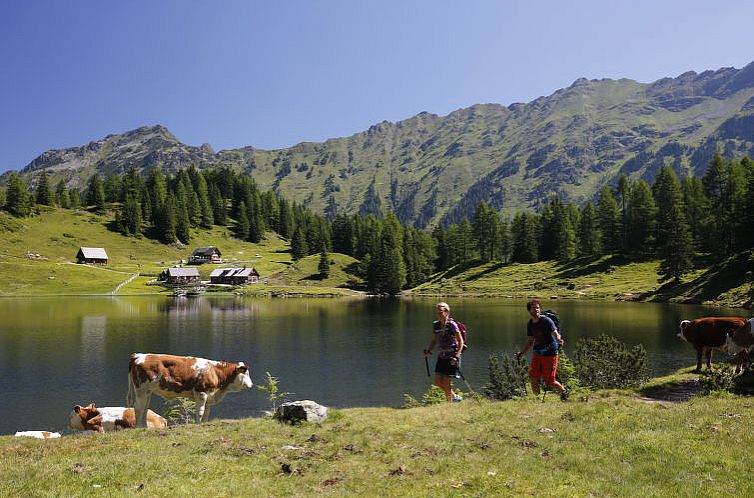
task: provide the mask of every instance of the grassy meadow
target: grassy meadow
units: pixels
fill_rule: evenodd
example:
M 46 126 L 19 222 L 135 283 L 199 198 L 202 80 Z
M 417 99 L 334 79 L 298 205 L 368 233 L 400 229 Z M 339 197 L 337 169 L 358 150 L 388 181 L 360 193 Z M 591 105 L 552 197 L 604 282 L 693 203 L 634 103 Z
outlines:
M 349 256 L 335 253 L 329 254 L 330 274 L 323 279 L 318 271 L 319 254 L 312 255 L 295 262 L 291 260 L 289 243 L 270 231 L 259 245 L 235 239 L 229 227 L 214 227 L 208 230 L 193 230 L 190 245 L 175 244 L 166 245 L 147 237 L 126 237 L 109 229 L 113 224 L 113 214 L 100 215 L 84 210 L 76 211 L 41 207 L 41 214 L 19 220 L 0 212 L 0 296 L 82 295 L 93 294 L 166 294 L 172 291 L 161 285 L 146 285 L 163 269 L 187 259 L 195 247 L 216 246 L 221 250 L 224 264 L 254 266 L 260 273 L 261 283 L 238 288 L 210 289 L 214 292 L 231 292 L 251 296 L 342 296 L 363 295 L 365 287 L 362 279 L 355 275 L 358 262 Z M 550 261 L 527 264 L 504 264 L 495 262 L 457 267 L 435 274 L 426 282 L 404 293 L 408 295 L 433 295 L 623 300 L 701 303 L 735 307 L 750 306 L 754 292 L 754 254 L 741 253 L 726 261 L 708 264 L 700 259 L 696 270 L 685 276 L 681 284 L 659 284 L 657 273 L 658 261 L 635 262 L 616 257 L 574 261 L 566 264 Z M 111 262 L 105 267 L 74 264 L 75 256 L 80 246 L 105 248 Z M 216 265 L 206 264 L 197 267 L 204 281 Z M 137 272 L 142 275 L 129 281 Z
M 203 425 L 174 426 L 159 430 L 131 430 L 101 435 L 75 435 L 47 441 L 0 436 L 0 494 L 5 497 L 60 496 L 357 496 L 749 496 L 754 490 L 749 474 L 749 450 L 754 443 L 749 421 L 753 400 L 733 395 L 698 397 L 680 403 L 647 398 L 641 391 L 580 393 L 564 404 L 554 395 L 496 402 L 468 400 L 463 402 L 407 409 L 383 408 L 357 408 L 331 411 L 330 418 L 321 424 L 283 425 L 270 419 L 215 420 Z M 653 380 L 648 391 L 656 393 L 692 376 L 688 370 L 667 378 Z

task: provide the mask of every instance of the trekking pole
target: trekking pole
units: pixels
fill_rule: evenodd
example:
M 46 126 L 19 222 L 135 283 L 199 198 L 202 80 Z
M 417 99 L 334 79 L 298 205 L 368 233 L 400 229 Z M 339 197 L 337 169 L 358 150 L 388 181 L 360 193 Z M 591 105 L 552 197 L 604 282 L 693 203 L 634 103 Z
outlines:
M 424 358 L 425 360 L 425 365 L 428 378 L 429 377 L 431 376 L 428 362 L 428 358 L 426 354 L 426 349 Z

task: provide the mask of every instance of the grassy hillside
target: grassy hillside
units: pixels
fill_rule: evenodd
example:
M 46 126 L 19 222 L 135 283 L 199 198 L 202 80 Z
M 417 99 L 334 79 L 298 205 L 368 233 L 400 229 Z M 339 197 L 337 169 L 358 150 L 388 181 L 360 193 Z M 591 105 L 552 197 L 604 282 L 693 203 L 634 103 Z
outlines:
M 453 269 L 435 274 L 429 281 L 413 289 L 410 293 L 420 295 L 466 295 L 519 297 L 568 298 L 658 301 L 713 304 L 736 307 L 750 306 L 754 295 L 751 273 L 754 269 L 754 255 L 746 252 L 721 263 L 707 266 L 700 262 L 703 267 L 688 274 L 680 285 L 658 283 L 657 261 L 633 262 L 613 257 L 607 257 L 594 261 L 576 261 L 565 264 L 549 261 L 527 264 L 509 264 L 491 263 Z
M 288 243 L 270 232 L 259 245 L 243 242 L 233 237 L 228 227 L 215 227 L 210 230 L 193 230 L 191 243 L 187 246 L 167 245 L 145 238 L 125 237 L 108 229 L 113 220 L 111 215 L 102 216 L 85 211 L 75 211 L 59 209 L 46 209 L 39 215 L 19 220 L 0 212 L 0 296 L 102 294 L 108 294 L 137 273 L 145 274 L 119 289 L 117 294 L 148 294 L 169 292 L 163 287 L 145 285 L 164 268 L 186 261 L 195 247 L 216 246 L 222 253 L 223 260 L 229 264 L 252 266 L 258 270 L 262 279 L 269 279 L 277 287 L 293 284 L 301 288 L 315 288 L 318 294 L 324 286 L 340 287 L 346 283 L 346 276 L 337 262 L 350 263 L 339 257 L 333 258 L 336 262 L 330 279 L 322 281 L 305 272 L 310 266 L 292 267 Z M 106 267 L 74 264 L 76 253 L 82 247 L 104 247 L 110 259 Z M 198 267 L 202 279 L 209 280 L 209 273 L 219 266 L 206 264 Z M 263 295 L 271 292 L 267 284 L 257 288 Z M 284 278 L 290 266 L 297 278 Z M 317 273 L 318 256 L 311 256 L 316 259 L 312 272 Z
M 751 400 L 741 397 L 701 397 L 688 402 L 661 402 L 644 397 L 641 393 L 602 393 L 562 403 L 554 396 L 501 402 L 471 401 L 402 410 L 387 408 L 332 410 L 330 418 L 322 424 L 282 425 L 270 419 L 219 420 L 198 426 L 175 426 L 160 430 L 132 430 L 102 435 L 65 436 L 57 440 L 44 441 L 0 436 L 0 494 L 5 497 L 106 495 L 111 496 L 496 496 L 749 496 L 754 490 L 749 474 L 749 453 L 754 441 L 749 422 Z

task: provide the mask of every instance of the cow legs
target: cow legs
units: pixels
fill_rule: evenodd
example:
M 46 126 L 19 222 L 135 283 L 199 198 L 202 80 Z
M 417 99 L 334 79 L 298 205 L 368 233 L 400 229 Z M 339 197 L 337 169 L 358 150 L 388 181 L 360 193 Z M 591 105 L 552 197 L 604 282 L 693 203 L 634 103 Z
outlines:
M 147 427 L 147 413 L 151 398 L 151 392 L 147 389 L 136 388 L 136 397 L 134 409 L 135 409 L 136 427 Z
M 696 352 L 697 352 L 697 366 L 695 370 L 695 373 L 700 373 L 702 370 L 702 362 L 703 348 L 698 348 Z
M 196 403 L 197 407 L 197 422 L 207 422 L 209 414 L 209 409 L 207 405 L 208 397 L 207 393 L 199 392 L 201 393 L 196 393 L 194 399 Z
M 711 348 L 707 348 L 706 351 L 706 360 L 707 368 L 710 369 L 711 369 L 711 362 L 712 354 L 712 350 Z

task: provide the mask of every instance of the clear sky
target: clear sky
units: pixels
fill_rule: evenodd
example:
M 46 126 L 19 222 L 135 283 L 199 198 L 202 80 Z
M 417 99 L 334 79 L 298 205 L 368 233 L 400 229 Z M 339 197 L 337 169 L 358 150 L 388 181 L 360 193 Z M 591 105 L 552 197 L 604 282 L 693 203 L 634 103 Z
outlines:
M 731 66 L 740 68 L 754 60 L 754 1 L 671 0 L 596 1 L 416 0 L 237 0 L 21 1 L 5 0 L 0 13 L 0 170 L 20 169 L 45 150 L 75 146 L 144 125 L 163 124 L 181 141 L 193 145 L 208 143 L 218 150 L 250 145 L 267 149 L 351 135 L 383 120 L 398 121 L 424 111 L 442 115 L 473 104 L 526 102 L 571 84 L 576 78 L 629 78 L 644 82 L 682 73 Z

